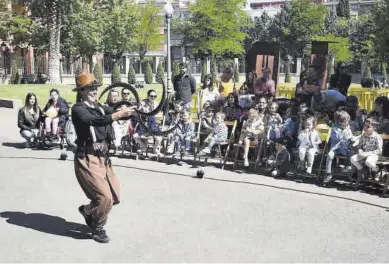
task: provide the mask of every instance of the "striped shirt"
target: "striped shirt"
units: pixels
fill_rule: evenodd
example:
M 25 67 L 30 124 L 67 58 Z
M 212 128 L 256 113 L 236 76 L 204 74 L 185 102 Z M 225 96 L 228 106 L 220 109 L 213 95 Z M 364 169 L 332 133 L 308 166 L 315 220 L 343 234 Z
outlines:
M 227 140 L 228 134 L 228 129 L 224 122 L 219 124 L 218 124 L 214 127 L 213 134 L 223 140 Z

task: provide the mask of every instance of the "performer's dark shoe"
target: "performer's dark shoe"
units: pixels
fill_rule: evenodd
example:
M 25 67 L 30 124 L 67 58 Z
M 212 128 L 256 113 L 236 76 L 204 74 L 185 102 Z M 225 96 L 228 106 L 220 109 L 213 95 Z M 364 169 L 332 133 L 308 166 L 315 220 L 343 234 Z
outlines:
M 106 235 L 106 231 L 103 229 L 95 229 L 94 231 L 93 229 L 92 236 L 93 240 L 100 243 L 109 243 L 110 241 L 109 237 Z
M 87 225 L 92 228 L 92 217 L 87 215 L 84 210 L 84 205 L 81 205 L 78 209 L 80 213 L 81 213 L 84 218 Z

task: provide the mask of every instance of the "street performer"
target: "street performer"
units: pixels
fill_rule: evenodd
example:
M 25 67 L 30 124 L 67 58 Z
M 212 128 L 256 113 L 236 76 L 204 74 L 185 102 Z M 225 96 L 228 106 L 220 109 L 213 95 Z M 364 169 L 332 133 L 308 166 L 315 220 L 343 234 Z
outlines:
M 108 156 L 109 145 L 112 140 L 112 122 L 122 118 L 131 116 L 136 114 L 133 108 L 124 108 L 116 112 L 110 107 L 99 104 L 97 100 L 97 89 L 99 85 L 95 79 L 94 74 L 84 73 L 76 77 L 76 88 L 72 90 L 77 92 L 77 102 L 72 108 L 72 120 L 76 132 L 77 138 L 76 142 L 77 148 L 74 159 L 74 166 L 76 177 L 81 187 L 85 194 L 91 201 L 88 205 L 80 205 L 79 211 L 85 219 L 86 223 L 92 230 L 92 238 L 96 241 L 102 243 L 108 243 L 109 239 L 104 228 L 107 221 L 108 215 L 112 207 L 120 202 L 119 187 L 119 182 L 113 171 L 111 163 Z

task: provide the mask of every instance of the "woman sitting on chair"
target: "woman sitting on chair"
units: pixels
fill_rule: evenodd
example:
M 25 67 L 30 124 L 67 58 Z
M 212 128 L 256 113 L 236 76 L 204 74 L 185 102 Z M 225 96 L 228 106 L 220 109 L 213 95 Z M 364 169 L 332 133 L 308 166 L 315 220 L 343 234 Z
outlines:
M 26 139 L 26 146 L 28 149 L 31 145 L 31 142 L 35 141 L 39 131 L 38 127 L 38 123 L 41 111 L 38 105 L 36 96 L 32 93 L 28 93 L 25 99 L 25 106 L 20 109 L 18 113 L 18 126 L 20 129 L 20 133 L 23 138 Z
M 43 115 L 45 118 L 45 128 L 48 136 L 54 139 L 58 138 L 56 135 L 58 128 L 60 122 L 65 122 L 69 111 L 67 102 L 62 98 L 60 97 L 59 90 L 54 88 L 50 90 L 50 98 L 48 102 L 43 110 Z

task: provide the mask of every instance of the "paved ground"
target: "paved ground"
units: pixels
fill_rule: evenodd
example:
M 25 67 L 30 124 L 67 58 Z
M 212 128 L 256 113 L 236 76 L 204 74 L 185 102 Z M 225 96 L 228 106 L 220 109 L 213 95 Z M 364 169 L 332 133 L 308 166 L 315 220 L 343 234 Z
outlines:
M 16 111 L 0 109 L 2 124 L 0 135 L 0 224 L 0 261 L 5 262 L 307 262 L 386 262 L 389 258 L 389 234 L 388 227 L 389 213 L 386 209 L 389 205 L 389 200 L 363 193 L 320 188 L 313 185 L 275 180 L 267 177 L 251 174 L 240 174 L 213 168 L 206 168 L 206 178 L 200 180 L 192 178 L 196 170 L 185 165 L 181 167 L 148 161 L 138 161 L 114 158 L 115 170 L 121 181 L 122 203 L 113 209 L 106 229 L 112 240 L 110 244 L 101 245 L 84 236 L 83 232 L 88 231 L 76 208 L 87 201 L 78 185 L 73 172 L 72 160 L 58 161 L 59 151 L 39 151 L 19 149 L 16 122 Z

